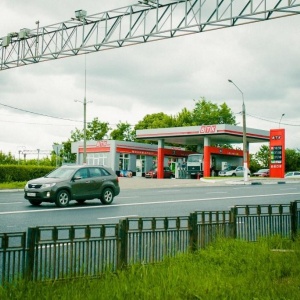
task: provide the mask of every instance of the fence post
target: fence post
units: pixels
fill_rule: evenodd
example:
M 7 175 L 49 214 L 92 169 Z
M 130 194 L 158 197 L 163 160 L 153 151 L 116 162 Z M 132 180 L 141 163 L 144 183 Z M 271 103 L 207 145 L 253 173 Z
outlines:
M 238 238 L 237 237 L 237 223 L 236 219 L 237 213 L 237 209 L 236 207 L 232 207 L 230 210 L 230 215 L 231 237 L 234 239 Z
M 291 231 L 292 240 L 295 240 L 296 236 L 297 236 L 298 226 L 297 206 L 297 201 L 294 201 L 290 203 L 291 222 Z
M 35 252 L 35 245 L 37 238 L 37 232 L 38 232 L 36 227 L 29 227 L 27 233 L 27 257 L 26 261 L 25 278 L 27 280 L 32 281 L 34 277 L 34 272 Z
M 197 250 L 198 248 L 198 234 L 197 217 L 197 213 L 191 213 L 188 220 L 189 234 L 189 243 L 190 249 L 192 252 Z
M 127 254 L 128 236 L 127 223 L 127 219 L 124 219 L 119 221 L 118 228 L 117 251 L 117 269 L 119 269 L 119 270 L 127 266 L 127 260 L 128 252 Z

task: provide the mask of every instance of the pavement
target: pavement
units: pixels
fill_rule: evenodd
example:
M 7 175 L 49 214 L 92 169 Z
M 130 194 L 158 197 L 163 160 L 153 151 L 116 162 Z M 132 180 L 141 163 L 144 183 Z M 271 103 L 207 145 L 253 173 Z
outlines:
M 141 177 L 119 177 L 119 182 L 121 190 L 124 189 L 133 189 L 156 188 L 167 188 L 190 187 L 204 187 L 219 186 L 242 185 L 251 185 L 274 184 L 283 184 L 300 183 L 300 179 L 295 179 L 275 178 L 260 178 L 250 177 L 245 183 L 242 177 L 212 178 L 188 179 L 153 179 Z M 23 191 L 23 189 L 0 189 L 0 192 L 8 192 Z
M 252 177 L 247 179 L 246 183 L 242 177 L 232 178 L 215 178 L 185 179 L 153 179 L 141 177 L 130 177 L 132 178 L 124 177 L 119 177 L 119 182 L 121 189 L 131 189 L 154 188 L 165 188 L 188 187 L 206 187 L 217 186 L 240 185 L 251 185 L 274 184 L 281 184 L 300 183 L 300 179 L 291 179 L 287 180 L 284 178 L 256 178 Z

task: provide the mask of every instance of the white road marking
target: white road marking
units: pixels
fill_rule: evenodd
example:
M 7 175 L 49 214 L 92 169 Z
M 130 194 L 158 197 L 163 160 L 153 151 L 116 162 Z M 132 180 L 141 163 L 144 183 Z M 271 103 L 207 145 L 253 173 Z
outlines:
M 209 192 L 206 194 L 228 194 L 228 192 L 223 192 L 219 191 L 221 192 Z
M 299 191 L 294 193 L 269 194 L 257 195 L 235 196 L 209 198 L 199 199 L 201 198 L 191 199 L 181 199 L 177 200 L 159 201 L 135 203 L 116 204 L 108 205 L 91 206 L 81 207 L 54 208 L 48 209 L 38 209 L 27 211 L 16 211 L 0 212 L 0 215 L 18 214 L 25 213 L 23 214 L 30 213 L 56 212 L 58 211 L 62 212 L 66 210 L 74 210 L 97 209 L 108 209 L 112 207 L 118 207 L 150 205 L 163 205 L 173 203 L 201 202 L 202 201 L 222 200 L 225 199 L 244 199 L 262 197 L 280 196 L 289 195 L 300 195 Z

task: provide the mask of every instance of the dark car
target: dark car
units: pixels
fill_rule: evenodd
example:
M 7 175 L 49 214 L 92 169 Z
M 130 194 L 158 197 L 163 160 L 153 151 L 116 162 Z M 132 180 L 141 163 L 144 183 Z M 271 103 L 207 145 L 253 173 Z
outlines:
M 175 177 L 173 171 L 168 167 L 164 167 L 164 178 L 173 178 Z M 148 178 L 157 178 L 157 168 L 151 170 L 147 172 L 146 171 L 145 177 Z
M 66 207 L 72 199 L 80 203 L 97 198 L 104 204 L 112 204 L 115 195 L 116 197 L 120 192 L 120 190 L 118 178 L 111 168 L 100 166 L 81 166 L 72 166 L 63 166 L 53 171 L 46 176 L 28 181 L 24 189 L 25 194 L 24 197 L 33 205 L 39 205 L 43 202 L 55 203 L 59 207 Z
M 269 177 L 269 169 L 261 169 L 256 172 L 252 174 L 252 176 L 261 177 Z

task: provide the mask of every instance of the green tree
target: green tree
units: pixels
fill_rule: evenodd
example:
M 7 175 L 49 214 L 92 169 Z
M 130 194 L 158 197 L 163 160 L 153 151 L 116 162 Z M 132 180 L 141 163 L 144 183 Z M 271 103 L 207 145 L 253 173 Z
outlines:
M 97 117 L 87 124 L 87 133 L 86 131 L 87 140 L 94 140 L 98 141 L 103 139 L 108 133 L 111 129 L 109 126 L 109 123 L 105 122 L 101 122 Z
M 188 108 L 184 108 L 176 115 L 175 115 L 174 119 L 175 127 L 193 126 L 193 116 L 192 112 L 187 109 Z
M 17 162 L 14 156 L 13 157 L 10 151 L 8 154 L 6 154 L 1 151 L 0 152 L 0 164 L 16 164 Z
M 117 128 L 113 130 L 110 134 L 110 138 L 114 140 L 129 141 L 134 141 L 135 139 L 135 132 L 132 128 L 132 125 L 131 125 L 126 122 L 127 123 L 122 123 L 121 121 L 117 124 Z
M 75 128 L 75 130 L 71 131 L 71 135 L 69 139 L 65 142 L 62 143 L 62 148 L 59 155 L 59 164 L 61 164 L 61 162 L 65 162 L 72 163 L 76 162 L 76 154 L 72 153 L 71 150 L 71 146 L 72 142 L 82 141 L 84 138 L 84 130 L 82 129 Z M 105 122 L 101 122 L 97 117 L 92 120 L 92 121 L 87 123 L 86 130 L 86 140 L 97 140 L 95 141 L 101 140 L 106 136 L 111 128 L 109 127 L 109 123 Z M 55 156 L 55 153 L 52 154 Z
M 105 122 L 101 122 L 97 117 L 92 120 L 92 121 L 87 123 L 86 130 L 86 139 L 89 140 L 102 140 L 104 136 L 106 136 L 111 128 L 109 127 L 109 123 Z M 83 140 L 84 136 L 84 131 L 85 130 L 76 128 L 75 131 L 71 131 L 71 141 L 74 141 L 72 142 Z
M 148 114 L 140 121 L 135 125 L 134 129 L 136 130 L 141 129 L 145 129 L 162 128 L 173 127 L 174 123 L 174 118 L 171 116 L 164 114 L 166 113 L 161 112 L 160 113 Z
M 262 168 L 261 164 L 259 162 L 256 158 L 255 154 L 250 154 L 249 157 L 250 155 L 250 159 L 249 168 L 251 173 L 253 173 L 257 171 Z
M 256 152 L 254 156 L 258 163 L 260 169 L 261 168 L 268 168 L 270 163 L 270 149 L 269 145 L 263 145 L 259 148 L 258 152 Z
M 285 151 L 285 167 L 287 172 L 290 171 L 300 170 L 300 154 L 298 150 L 292 149 L 288 149 L 288 147 Z
M 219 106 L 215 103 L 208 101 L 203 97 L 201 99 L 195 102 L 195 107 L 192 113 L 193 125 L 201 125 L 224 124 L 235 124 L 236 120 L 234 114 L 230 108 L 224 103 Z
M 69 163 L 75 163 L 76 161 L 76 154 L 71 152 L 71 146 L 72 142 L 69 138 L 68 141 L 62 143 L 62 148 L 60 152 L 60 157 L 62 162 Z

